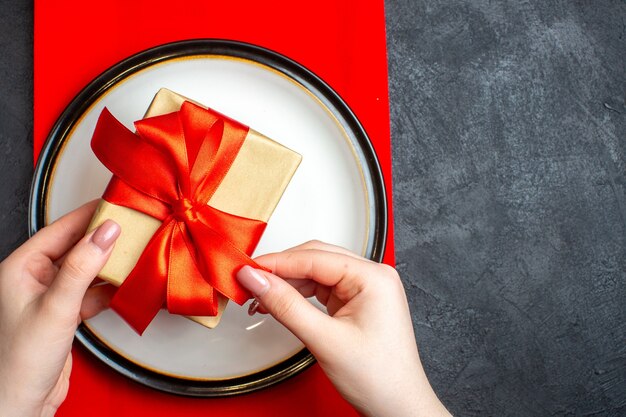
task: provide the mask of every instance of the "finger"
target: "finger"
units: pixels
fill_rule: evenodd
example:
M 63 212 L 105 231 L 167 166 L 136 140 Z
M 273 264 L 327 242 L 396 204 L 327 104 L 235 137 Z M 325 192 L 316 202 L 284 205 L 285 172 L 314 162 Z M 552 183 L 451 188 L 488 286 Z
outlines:
M 291 252 L 301 250 L 309 250 L 311 249 L 320 250 L 337 253 L 363 260 L 369 260 L 343 247 L 331 244 L 317 240 L 312 240 L 288 249 L 283 252 Z
M 264 309 L 292 332 L 306 345 L 314 343 L 314 336 L 321 329 L 327 329 L 334 324 L 330 318 L 311 304 L 294 288 L 286 282 L 273 274 L 247 266 L 244 266 L 237 274 L 238 281 L 246 288 L 253 293 Z
M 283 278 L 304 279 L 310 279 L 328 287 L 337 287 L 337 293 L 341 300 L 347 301 L 360 292 L 369 280 L 373 263 L 363 260 L 337 253 L 311 249 L 289 252 L 283 252 L 265 255 L 254 259 L 257 263 L 269 269 L 275 274 Z
M 302 295 L 306 298 L 313 296 L 316 292 L 317 288 L 321 286 L 321 285 L 312 280 L 294 279 L 283 279 L 298 291 Z
M 111 300 L 115 293 L 116 289 L 113 285 L 100 285 L 98 286 L 89 288 L 86 292 L 85 297 L 83 298 L 80 310 L 80 316 L 82 320 L 86 320 L 95 316 L 104 310 L 108 308 Z
M 295 280 L 285 279 L 285 281 L 297 290 L 303 297 L 308 298 L 312 296 L 313 292 L 311 288 L 317 286 L 316 282 L 309 280 Z M 261 304 L 257 302 L 257 304 L 253 310 L 251 304 L 248 313 L 251 315 L 255 313 L 268 314 L 268 312 Z
M 326 306 L 330 296 L 331 292 L 331 287 L 326 286 L 318 283 L 312 280 L 294 279 L 286 279 L 284 280 L 297 290 L 303 297 L 308 298 L 315 296 L 316 299 L 321 303 Z
M 315 297 L 319 302 L 325 306 L 328 306 L 331 293 L 331 288 L 317 283 L 311 280 L 295 279 L 286 279 L 285 281 L 297 290 L 305 298 Z M 256 308 L 256 312 L 263 314 L 269 313 L 260 305 Z
M 54 260 L 62 256 L 83 237 L 90 220 L 99 201 L 94 200 L 67 214 L 40 230 L 19 249 L 22 250 L 30 250 L 42 253 L 51 259 Z
M 102 225 L 79 241 L 73 249 L 69 252 L 56 277 L 44 297 L 49 304 L 59 306 L 70 314 L 76 316 L 80 309 L 83 298 L 90 284 L 102 268 L 110 255 L 114 243 L 121 231 L 119 224 L 107 219 Z
M 52 263 L 48 257 L 40 253 L 34 253 L 25 260 L 26 264 L 25 266 L 30 276 L 31 276 L 46 288 L 50 285 L 54 278 L 57 274 L 59 269 L 54 263 Z

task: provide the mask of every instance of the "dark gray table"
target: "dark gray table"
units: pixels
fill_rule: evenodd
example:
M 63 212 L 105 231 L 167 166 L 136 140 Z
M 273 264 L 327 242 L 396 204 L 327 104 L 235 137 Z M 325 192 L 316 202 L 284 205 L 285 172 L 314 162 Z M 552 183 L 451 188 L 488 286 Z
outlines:
M 455 414 L 472 416 L 495 415 L 541 416 L 545 415 L 624 416 L 626 412 L 626 10 L 625 1 L 448 1 L 388 0 L 387 8 L 397 256 L 398 268 L 405 281 L 423 361 L 436 391 Z M 0 257 L 4 257 L 27 237 L 27 204 L 32 168 L 32 3 L 0 0 Z

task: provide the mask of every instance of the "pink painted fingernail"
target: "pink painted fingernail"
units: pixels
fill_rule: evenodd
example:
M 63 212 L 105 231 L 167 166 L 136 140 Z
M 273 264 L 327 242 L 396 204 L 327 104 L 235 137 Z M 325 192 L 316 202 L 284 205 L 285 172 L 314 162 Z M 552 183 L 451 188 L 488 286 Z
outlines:
M 90 241 L 98 247 L 104 252 L 108 251 L 117 239 L 121 233 L 121 229 L 118 224 L 111 220 L 107 220 L 99 226 L 93 234 Z
M 237 279 L 241 285 L 250 291 L 253 295 L 257 296 L 261 296 L 265 294 L 269 289 L 269 281 L 261 274 L 255 269 L 247 265 L 239 270 L 237 274 Z

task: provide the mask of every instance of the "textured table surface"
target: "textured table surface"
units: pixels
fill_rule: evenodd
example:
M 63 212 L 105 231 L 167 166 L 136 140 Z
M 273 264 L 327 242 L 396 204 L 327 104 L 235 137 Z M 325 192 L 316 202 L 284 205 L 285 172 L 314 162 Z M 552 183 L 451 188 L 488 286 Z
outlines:
M 423 360 L 436 391 L 455 415 L 551 415 L 626 416 L 626 4 L 622 1 L 451 1 L 387 0 L 387 11 L 397 256 L 399 270 L 405 282 Z M 0 258 L 5 256 L 27 237 L 27 207 L 32 168 L 32 10 L 31 2 L 0 0 Z

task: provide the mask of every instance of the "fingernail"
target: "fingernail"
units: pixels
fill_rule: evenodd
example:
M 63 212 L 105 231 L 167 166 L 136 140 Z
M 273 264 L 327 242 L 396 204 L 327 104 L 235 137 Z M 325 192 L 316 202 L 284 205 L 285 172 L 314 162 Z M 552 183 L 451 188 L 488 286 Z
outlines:
M 259 301 L 256 299 L 254 299 L 252 303 L 250 305 L 248 309 L 248 314 L 249 316 L 253 316 L 257 311 L 260 305 Z
M 118 224 L 111 220 L 107 220 L 99 226 L 94 233 L 91 238 L 91 242 L 97 246 L 104 252 L 108 251 L 113 244 L 119 236 L 121 232 L 121 228 Z
M 237 274 L 237 279 L 241 285 L 250 291 L 253 295 L 257 296 L 261 296 L 265 294 L 269 289 L 269 284 L 268 280 L 255 269 L 247 265 L 239 270 Z

